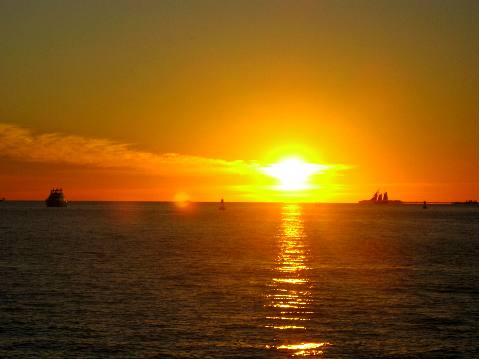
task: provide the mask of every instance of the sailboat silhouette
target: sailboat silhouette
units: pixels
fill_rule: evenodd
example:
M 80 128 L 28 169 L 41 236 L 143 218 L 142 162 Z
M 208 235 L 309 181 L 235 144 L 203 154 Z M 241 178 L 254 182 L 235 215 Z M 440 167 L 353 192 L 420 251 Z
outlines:
M 389 200 L 388 192 L 380 193 L 379 190 L 374 193 L 373 197 L 368 200 L 363 200 L 359 201 L 359 204 L 400 204 L 403 202 L 399 200 Z

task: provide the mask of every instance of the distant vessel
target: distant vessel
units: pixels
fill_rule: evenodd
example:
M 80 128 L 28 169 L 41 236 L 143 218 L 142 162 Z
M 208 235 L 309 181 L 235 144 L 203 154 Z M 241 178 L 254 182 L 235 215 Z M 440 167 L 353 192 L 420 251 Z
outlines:
M 219 209 L 220 210 L 224 210 L 226 209 L 224 204 L 224 200 L 225 199 L 221 198 Z
M 421 208 L 426 209 L 428 208 L 427 203 L 425 200 L 423 203 L 423 207 Z
M 0 197 L 0 202 L 2 202 L 6 200 L 5 196 L 4 198 L 3 196 L 1 199 Z
M 452 202 L 451 205 L 456 206 L 462 206 L 475 207 L 479 206 L 479 205 L 478 201 L 474 200 L 466 200 L 468 201 L 460 202 Z
M 68 202 L 66 201 L 64 197 L 63 190 L 60 188 L 53 188 L 50 192 L 50 196 L 45 200 L 47 207 L 66 207 Z
M 376 191 L 372 198 L 368 200 L 362 200 L 357 203 L 362 204 L 400 204 L 403 202 L 399 200 L 390 200 L 388 197 L 388 193 L 386 192 L 383 194 L 378 191 Z

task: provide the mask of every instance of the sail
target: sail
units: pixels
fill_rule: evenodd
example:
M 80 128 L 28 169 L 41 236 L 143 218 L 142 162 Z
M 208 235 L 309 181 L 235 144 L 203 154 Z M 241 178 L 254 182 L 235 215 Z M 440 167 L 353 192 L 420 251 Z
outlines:
M 375 201 L 373 202 L 377 201 L 378 193 L 379 192 L 376 192 L 371 199 L 371 201 Z
M 383 196 L 383 201 L 388 201 L 388 194 L 386 191 Z
M 378 195 L 378 197 L 377 201 L 379 201 L 379 202 L 383 200 L 383 197 L 381 193 Z

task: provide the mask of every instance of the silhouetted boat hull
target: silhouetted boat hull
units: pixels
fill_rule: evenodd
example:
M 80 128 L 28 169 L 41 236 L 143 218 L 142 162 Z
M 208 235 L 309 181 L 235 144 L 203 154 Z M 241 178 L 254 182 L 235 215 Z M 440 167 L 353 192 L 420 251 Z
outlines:
M 50 200 L 46 200 L 46 203 L 47 207 L 66 207 L 68 203 L 67 201 L 62 201 Z
M 374 202 L 374 201 L 367 200 L 364 200 L 357 202 L 362 205 L 398 205 L 403 204 L 403 202 L 399 200 L 395 200 L 379 201 Z

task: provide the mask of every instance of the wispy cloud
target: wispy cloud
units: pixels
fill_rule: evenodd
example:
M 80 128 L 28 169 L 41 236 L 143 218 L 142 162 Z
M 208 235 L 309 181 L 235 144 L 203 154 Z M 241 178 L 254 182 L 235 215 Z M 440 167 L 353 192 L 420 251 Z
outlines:
M 158 154 L 134 149 L 131 145 L 100 138 L 87 138 L 79 136 L 54 133 L 35 134 L 30 130 L 12 124 L 0 123 L 0 156 L 23 161 L 54 163 L 60 163 L 107 168 L 128 168 L 155 174 L 166 173 L 170 174 L 179 173 L 230 172 L 247 172 L 253 170 L 258 164 L 242 160 L 232 161 L 172 153 Z
M 263 170 L 271 164 L 260 163 L 256 161 L 236 160 L 231 161 L 219 159 L 173 153 L 165 153 L 161 154 L 138 150 L 131 145 L 101 138 L 89 138 L 73 135 L 67 135 L 59 133 L 36 133 L 28 129 L 16 125 L 5 123 L 0 123 L 0 158 L 10 158 L 18 161 L 44 163 L 77 165 L 82 168 L 97 168 L 126 170 L 135 173 L 166 177 L 177 180 L 182 178 L 203 176 L 216 183 L 216 179 L 223 178 L 222 184 L 232 187 L 240 185 L 255 186 L 272 186 L 271 177 Z M 333 175 L 351 167 L 343 165 L 321 164 L 309 164 L 326 176 Z M 230 176 L 227 180 L 222 176 Z

